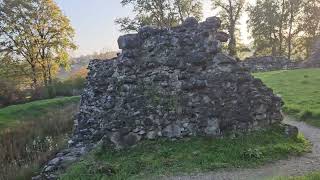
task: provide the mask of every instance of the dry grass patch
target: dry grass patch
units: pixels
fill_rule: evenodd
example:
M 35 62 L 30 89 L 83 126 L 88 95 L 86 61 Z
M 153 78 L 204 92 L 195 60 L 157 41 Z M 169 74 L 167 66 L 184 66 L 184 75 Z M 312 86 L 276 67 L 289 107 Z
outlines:
M 20 119 L 18 119 L 14 125 L 10 124 L 10 126 L 1 129 L 0 136 L 0 179 L 8 180 L 13 179 L 29 180 L 36 172 L 42 164 L 56 152 L 64 146 L 73 128 L 73 117 L 78 108 L 78 104 L 74 99 L 59 105 L 55 103 L 51 104 L 46 102 L 46 106 L 41 105 L 42 113 L 37 114 L 37 116 L 30 116 L 30 114 L 24 117 L 19 114 Z M 20 107 L 14 107 L 14 109 L 20 108 L 25 109 L 24 107 Z M 11 117 L 17 116 L 17 114 L 12 114 Z

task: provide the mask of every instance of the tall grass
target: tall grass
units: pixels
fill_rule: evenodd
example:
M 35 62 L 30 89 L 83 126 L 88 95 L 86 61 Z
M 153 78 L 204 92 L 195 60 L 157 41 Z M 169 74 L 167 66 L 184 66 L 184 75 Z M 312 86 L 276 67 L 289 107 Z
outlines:
M 30 179 L 36 173 L 40 166 L 66 144 L 68 137 L 72 131 L 73 123 L 73 117 L 78 108 L 78 101 L 70 99 L 62 103 L 61 100 L 52 100 L 54 105 L 53 105 L 48 102 L 34 102 L 33 104 L 22 107 L 9 107 L 9 109 L 0 109 L 0 117 L 5 117 L 10 119 L 10 121 L 2 121 L 11 124 L 10 126 L 0 129 L 0 179 L 3 180 L 19 179 L 24 180 Z M 26 112 L 29 110 L 36 113 L 27 112 L 24 117 L 22 112 Z M 14 123 L 14 127 L 11 122 L 18 122 L 20 123 Z

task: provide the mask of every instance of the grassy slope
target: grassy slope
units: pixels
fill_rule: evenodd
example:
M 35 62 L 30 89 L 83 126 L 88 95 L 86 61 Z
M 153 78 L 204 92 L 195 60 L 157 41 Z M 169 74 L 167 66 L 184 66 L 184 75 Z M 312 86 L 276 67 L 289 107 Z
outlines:
M 320 127 L 320 69 L 299 69 L 301 70 L 282 71 L 278 71 L 263 73 L 259 73 L 255 74 L 255 76 L 262 79 L 265 84 L 266 84 L 276 92 L 274 93 L 280 94 L 283 99 L 285 103 L 284 111 L 287 113 L 307 122 L 313 125 Z
M 275 129 L 264 132 L 257 132 L 250 135 L 242 136 L 234 139 L 228 138 L 219 139 L 205 138 L 193 138 L 174 141 L 159 140 L 153 141 L 145 141 L 130 149 L 124 150 L 118 152 L 110 150 L 103 150 L 101 149 L 87 157 L 82 161 L 73 166 L 62 176 L 62 180 L 91 180 L 106 179 L 111 180 L 138 179 L 152 177 L 156 177 L 160 175 L 169 175 L 177 173 L 185 173 L 215 170 L 219 168 L 240 167 L 254 167 L 257 165 L 277 159 L 286 157 L 290 154 L 300 154 L 304 152 L 309 145 L 302 136 L 296 139 L 288 139 L 283 136 L 283 131 L 279 129 Z
M 31 119 L 37 119 L 38 117 L 56 109 L 60 109 L 64 106 L 69 104 L 78 102 L 79 101 L 79 97 L 75 96 L 76 97 L 69 97 L 59 98 L 44 100 L 36 101 L 24 104 L 10 106 L 5 108 L 0 109 L 0 129 L 14 125 L 22 121 L 28 120 Z
M 73 116 L 78 110 L 79 97 L 63 97 L 65 98 L 60 98 L 44 100 L 18 105 L 11 106 L 1 109 L 0 110 L 0 179 L 16 179 L 18 180 L 31 179 L 47 159 L 51 158 L 54 153 L 65 145 L 69 135 L 72 131 L 73 123 Z

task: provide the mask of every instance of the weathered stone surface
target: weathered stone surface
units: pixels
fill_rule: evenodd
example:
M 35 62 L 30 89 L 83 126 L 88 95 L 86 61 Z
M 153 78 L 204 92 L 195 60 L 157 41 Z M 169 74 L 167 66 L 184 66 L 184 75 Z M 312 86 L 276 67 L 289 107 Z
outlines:
M 198 20 L 197 19 L 193 17 L 191 17 L 187 18 L 183 23 L 182 26 L 189 27 L 197 27 L 198 25 Z
M 283 124 L 282 126 L 284 129 L 285 136 L 290 138 L 297 137 L 299 132 L 298 128 L 297 127 L 286 124 Z
M 243 61 L 240 62 L 240 65 L 245 68 L 252 72 L 265 72 L 269 71 L 282 70 L 295 69 L 299 68 L 299 63 L 291 61 L 288 59 L 284 57 L 262 56 L 264 57 L 254 57 L 248 58 Z
M 118 39 L 118 43 L 119 49 L 132 49 L 139 48 L 140 44 L 140 41 L 137 34 L 129 34 L 122 36 Z
M 119 46 L 124 51 L 115 59 L 102 61 L 94 60 L 90 62 L 87 86 L 82 96 L 80 110 L 77 120 L 74 142 L 80 141 L 93 143 L 102 139 L 107 146 L 119 149 L 132 146 L 143 139 L 154 139 L 158 137 L 165 137 L 171 139 L 182 138 L 186 136 L 221 136 L 228 132 L 245 132 L 269 126 L 282 120 L 280 110 L 282 103 L 281 99 L 273 94 L 272 90 L 268 88 L 259 80 L 254 78 L 232 58 L 219 52 L 221 41 L 227 41 L 229 35 L 217 31 L 222 22 L 216 17 L 212 17 L 203 22 L 199 23 L 193 18 L 189 18 L 180 26 L 170 29 L 162 30 L 151 27 L 144 27 L 136 34 L 125 35 L 119 38 Z
M 56 154 L 55 158 L 54 158 L 47 163 L 43 168 L 41 174 L 32 178 L 32 180 L 53 180 L 58 179 L 59 175 L 60 172 L 64 170 L 73 163 L 79 160 L 79 158 L 88 152 L 96 146 L 97 145 L 91 144 L 85 144 L 78 143 L 80 144 L 71 144 L 70 147 Z

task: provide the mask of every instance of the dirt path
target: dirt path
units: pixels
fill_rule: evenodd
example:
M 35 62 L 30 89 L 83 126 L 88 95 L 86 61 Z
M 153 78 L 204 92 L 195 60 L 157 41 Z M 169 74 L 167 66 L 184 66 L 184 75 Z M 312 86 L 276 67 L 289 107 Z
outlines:
M 320 129 L 308 125 L 304 123 L 290 120 L 286 117 L 284 122 L 298 127 L 300 132 L 302 132 L 313 144 L 312 153 L 308 153 L 301 157 L 293 157 L 287 160 L 281 160 L 274 163 L 263 166 L 256 169 L 244 169 L 226 170 L 208 173 L 182 176 L 168 177 L 163 180 L 260 180 L 269 179 L 276 176 L 289 176 L 302 175 L 309 172 L 313 171 L 320 170 Z

